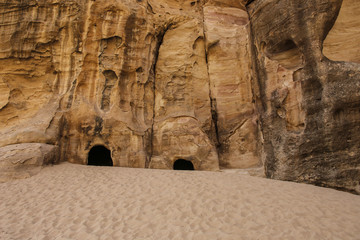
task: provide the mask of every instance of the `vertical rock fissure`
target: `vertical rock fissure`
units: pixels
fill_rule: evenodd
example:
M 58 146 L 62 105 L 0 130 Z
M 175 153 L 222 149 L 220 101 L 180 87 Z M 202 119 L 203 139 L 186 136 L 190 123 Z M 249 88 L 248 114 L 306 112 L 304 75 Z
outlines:
M 77 79 L 75 79 L 72 83 L 72 85 L 69 91 L 69 95 L 68 97 L 66 109 L 70 109 L 72 106 L 74 98 L 75 91 L 77 83 Z
M 133 58 L 132 53 L 135 43 L 136 44 L 134 40 L 137 18 L 136 13 L 131 13 L 131 14 L 126 21 L 125 28 L 125 43 L 127 43 L 125 46 L 123 54 L 124 57 L 120 73 L 118 84 L 120 96 L 120 108 L 123 110 L 127 109 L 128 103 L 130 100 L 130 94 L 128 90 L 128 87 L 130 79 L 129 73 L 131 72 L 131 63 L 133 62 Z
M 249 4 L 250 4 L 256 0 L 248 0 L 245 5 L 246 8 Z
M 156 90 L 156 67 L 159 55 L 160 48 L 163 42 L 163 39 L 166 32 L 172 25 L 173 24 L 169 24 L 165 29 L 159 32 L 156 36 L 156 46 L 154 50 L 154 57 L 153 62 L 149 76 L 149 79 L 151 75 L 153 79 L 153 112 L 151 129 L 150 138 L 150 152 L 148 157 L 145 162 L 145 168 L 149 168 L 153 154 L 153 148 L 154 150 L 153 142 L 154 134 L 155 114 L 155 110 Z
M 253 98 L 252 100 L 254 104 L 254 110 L 257 115 L 257 135 L 258 133 L 257 140 L 257 151 L 260 157 L 260 161 L 264 167 L 265 173 L 267 170 L 265 164 L 264 155 L 262 154 L 264 151 L 264 145 L 259 138 L 263 138 L 264 134 L 263 120 L 262 115 L 266 110 L 266 104 L 264 100 L 265 98 L 265 90 L 263 86 L 260 81 L 260 76 L 261 72 L 260 65 L 258 57 L 257 59 L 258 53 L 254 41 L 255 38 L 251 21 L 251 17 L 247 8 L 246 10 L 249 20 L 249 34 L 250 42 L 249 40 L 250 48 L 251 60 L 253 64 L 251 68 L 252 72 L 251 83 L 251 89 Z M 274 152 L 270 148 L 270 155 L 273 156 Z M 247 6 L 253 1 L 250 1 L 245 5 Z
M 218 123 L 218 117 L 217 110 L 216 99 L 212 97 L 212 93 L 210 77 L 209 69 L 208 54 L 206 43 L 205 25 L 204 6 L 205 2 L 204 1 L 201 7 L 201 8 L 203 28 L 204 43 L 205 42 L 204 46 L 206 66 L 207 70 L 208 81 L 209 91 L 209 95 L 211 111 L 212 123 L 213 121 L 214 127 L 216 140 L 215 144 L 218 155 L 221 147 L 221 145 L 219 136 Z

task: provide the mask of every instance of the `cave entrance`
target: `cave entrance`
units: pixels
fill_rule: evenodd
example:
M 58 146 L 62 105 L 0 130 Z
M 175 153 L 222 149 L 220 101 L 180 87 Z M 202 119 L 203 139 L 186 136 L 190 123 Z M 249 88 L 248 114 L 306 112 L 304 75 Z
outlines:
M 175 161 L 173 167 L 174 170 L 194 170 L 194 167 L 192 162 L 187 160 L 181 159 L 179 159 Z
M 103 166 L 113 166 L 113 162 L 111 157 L 111 153 L 110 150 L 103 146 L 99 145 L 98 146 L 94 146 L 89 152 L 88 157 L 88 165 Z

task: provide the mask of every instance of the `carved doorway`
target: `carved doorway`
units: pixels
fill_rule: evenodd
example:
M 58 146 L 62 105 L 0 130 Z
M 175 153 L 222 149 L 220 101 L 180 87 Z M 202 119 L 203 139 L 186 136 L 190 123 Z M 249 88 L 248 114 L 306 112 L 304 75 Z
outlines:
M 174 170 L 194 170 L 194 167 L 192 162 L 187 160 L 181 159 L 179 159 L 175 161 L 173 167 Z
M 113 166 L 113 162 L 111 157 L 111 153 L 110 150 L 103 146 L 99 145 L 98 146 L 94 146 L 89 152 L 88 157 L 88 165 L 103 166 Z

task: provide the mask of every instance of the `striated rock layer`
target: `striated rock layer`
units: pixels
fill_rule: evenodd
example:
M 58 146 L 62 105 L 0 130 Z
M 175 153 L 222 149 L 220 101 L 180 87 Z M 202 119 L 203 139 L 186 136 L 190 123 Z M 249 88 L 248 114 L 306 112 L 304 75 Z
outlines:
M 63 161 L 87 164 L 89 153 L 94 146 L 100 145 L 110 150 L 113 166 L 172 169 L 175 161 L 182 159 L 190 161 L 196 170 L 216 170 L 220 168 L 246 168 L 263 166 L 268 177 L 285 180 L 302 181 L 360 192 L 360 133 L 360 80 L 358 50 L 356 43 L 359 4 L 354 0 L 299 0 L 256 0 L 252 1 L 214 0 L 105 0 L 42 0 L 10 1 L 0 0 L 0 135 L 0 147 L 17 144 L 40 143 L 55 146 L 52 162 Z M 343 43 L 350 38 L 350 44 Z

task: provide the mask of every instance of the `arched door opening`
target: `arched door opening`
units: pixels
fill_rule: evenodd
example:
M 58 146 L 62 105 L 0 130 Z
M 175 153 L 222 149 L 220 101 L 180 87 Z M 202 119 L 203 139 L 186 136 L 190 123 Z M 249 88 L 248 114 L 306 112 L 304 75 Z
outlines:
M 175 161 L 173 167 L 174 170 L 194 170 L 194 167 L 192 162 L 187 160 L 181 159 L 179 159 Z
M 113 162 L 111 156 L 111 152 L 106 147 L 99 145 L 100 146 L 95 146 L 89 151 L 88 158 L 88 165 L 103 166 L 113 166 Z

